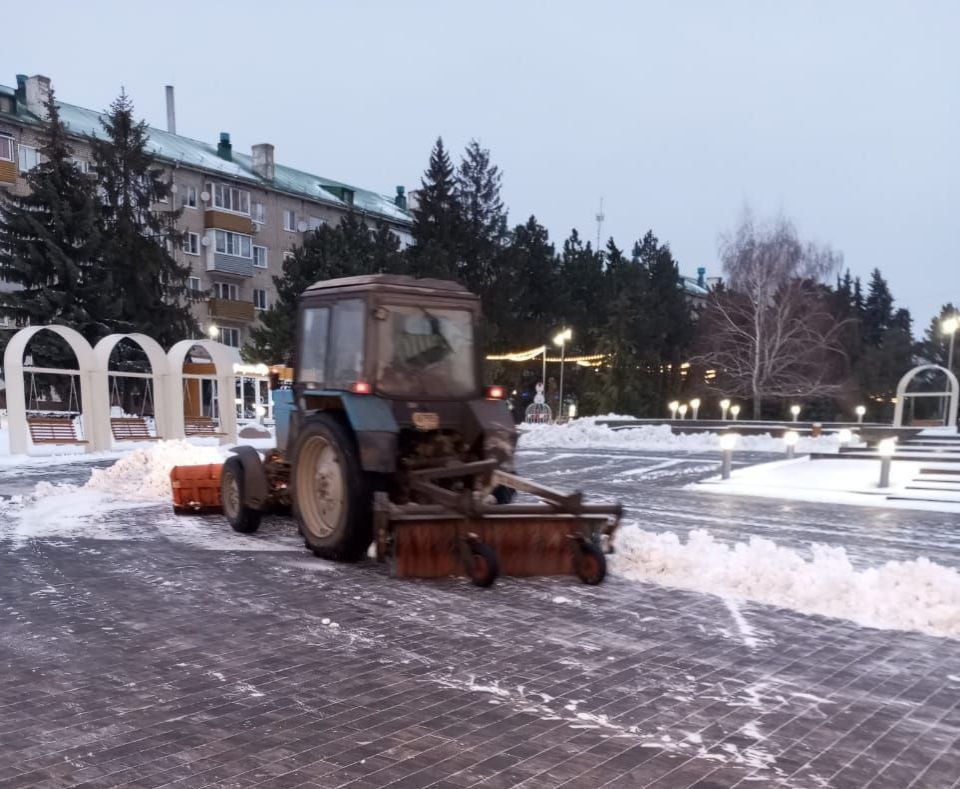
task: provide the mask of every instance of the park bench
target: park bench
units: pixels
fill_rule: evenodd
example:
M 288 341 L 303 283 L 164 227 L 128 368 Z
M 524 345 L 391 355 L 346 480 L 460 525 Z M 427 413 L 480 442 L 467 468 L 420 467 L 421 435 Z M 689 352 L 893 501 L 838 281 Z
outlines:
M 114 439 L 118 441 L 146 441 L 159 440 L 159 437 L 151 434 L 145 420 L 141 417 L 115 417 L 111 419 L 111 427 Z
M 184 422 L 185 434 L 189 436 L 221 436 L 226 434 L 219 431 L 217 422 L 213 419 L 209 417 L 185 417 Z
M 27 422 L 32 442 L 36 444 L 70 444 L 79 445 L 89 443 L 78 437 L 73 419 L 69 417 L 51 417 L 29 416 Z

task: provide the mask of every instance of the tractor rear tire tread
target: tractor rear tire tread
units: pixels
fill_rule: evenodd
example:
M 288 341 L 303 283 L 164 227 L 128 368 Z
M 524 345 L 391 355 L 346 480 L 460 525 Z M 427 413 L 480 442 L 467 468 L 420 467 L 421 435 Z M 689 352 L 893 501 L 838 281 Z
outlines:
M 230 457 L 225 461 L 221 474 L 221 501 L 225 500 L 225 481 L 232 477 L 236 482 L 239 493 L 239 511 L 234 517 L 224 511 L 230 524 L 234 531 L 244 534 L 250 534 L 257 531 L 261 523 L 262 513 L 258 510 L 248 507 L 244 502 L 245 495 L 244 484 L 244 472 L 242 464 L 238 457 Z

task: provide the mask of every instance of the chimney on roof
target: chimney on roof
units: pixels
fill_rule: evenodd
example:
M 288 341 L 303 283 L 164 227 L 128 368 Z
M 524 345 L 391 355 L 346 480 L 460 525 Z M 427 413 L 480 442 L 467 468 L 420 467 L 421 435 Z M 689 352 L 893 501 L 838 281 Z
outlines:
M 265 180 L 273 182 L 275 175 L 274 145 L 267 143 L 252 145 L 252 167 L 256 175 Z
M 176 134 L 175 104 L 174 97 L 174 86 L 170 85 L 165 86 L 166 102 L 167 126 L 167 131 L 172 134 Z
M 395 205 L 402 210 L 406 210 L 407 206 L 407 199 L 405 193 L 405 187 L 399 184 L 396 188 L 396 194 L 394 201 Z
M 41 118 L 46 118 L 46 113 L 45 106 L 49 98 L 50 92 L 50 78 L 40 75 L 34 75 L 26 79 L 25 88 L 26 107 L 28 111 Z
M 706 267 L 699 267 L 697 270 L 697 285 L 702 288 L 706 289 L 706 281 L 705 277 L 706 273 Z
M 232 161 L 232 146 L 230 140 L 230 134 L 227 132 L 221 132 L 217 149 L 217 155 L 221 158 L 227 161 Z
M 27 76 L 23 74 L 16 74 L 16 81 L 17 84 L 16 93 L 17 100 L 25 103 L 26 97 L 26 88 Z

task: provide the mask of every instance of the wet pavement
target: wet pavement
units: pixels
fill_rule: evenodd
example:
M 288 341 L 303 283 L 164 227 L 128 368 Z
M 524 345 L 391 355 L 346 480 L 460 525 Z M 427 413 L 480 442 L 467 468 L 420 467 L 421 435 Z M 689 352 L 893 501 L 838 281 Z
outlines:
M 290 521 L 269 518 L 256 536 L 235 535 L 218 517 L 177 517 L 156 504 L 86 510 L 90 502 L 65 495 L 60 506 L 50 500 L 0 510 L 0 787 L 250 787 L 642 787 L 948 787 L 960 785 L 960 641 L 885 630 L 748 603 L 733 607 L 719 598 L 611 577 L 602 587 L 586 587 L 571 579 L 503 579 L 489 591 L 458 580 L 426 582 L 392 579 L 373 561 L 347 567 L 317 560 L 304 551 Z M 521 453 L 520 470 L 544 482 L 622 499 L 643 528 L 678 531 L 705 528 L 724 541 L 760 535 L 802 549 L 811 541 L 846 545 L 854 561 L 864 565 L 925 554 L 951 567 L 960 565 L 956 518 L 932 513 L 848 508 L 713 496 L 684 488 L 716 468 L 715 456 L 677 453 L 543 450 Z M 90 466 L 74 465 L 0 471 L 0 496 L 29 493 L 37 482 L 82 484 Z

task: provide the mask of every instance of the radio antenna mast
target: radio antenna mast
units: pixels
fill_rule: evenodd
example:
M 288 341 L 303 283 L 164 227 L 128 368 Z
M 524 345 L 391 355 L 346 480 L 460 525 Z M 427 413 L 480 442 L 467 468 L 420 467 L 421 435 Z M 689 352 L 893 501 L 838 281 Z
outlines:
M 599 251 L 600 247 L 601 231 L 605 216 L 603 212 L 603 196 L 600 199 L 600 206 L 599 211 L 595 216 L 597 227 L 596 250 Z

